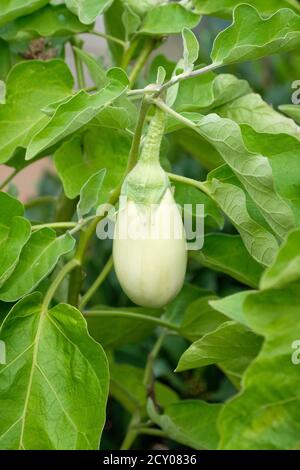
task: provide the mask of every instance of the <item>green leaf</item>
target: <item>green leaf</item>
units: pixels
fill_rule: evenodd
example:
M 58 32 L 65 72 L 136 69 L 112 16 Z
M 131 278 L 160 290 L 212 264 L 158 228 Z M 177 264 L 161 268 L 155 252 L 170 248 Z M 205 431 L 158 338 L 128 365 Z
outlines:
M 252 93 L 250 93 L 230 102 L 218 109 L 218 114 L 222 117 L 228 118 L 236 122 L 241 125 L 250 125 L 256 132 L 274 134 L 283 133 L 298 137 L 299 137 L 299 126 L 297 126 L 293 120 L 287 118 L 273 109 L 273 108 L 262 99 L 260 95 Z
M 281 105 L 279 108 L 282 112 L 289 116 L 293 119 L 299 124 L 300 124 L 300 105 Z
M 141 20 L 139 16 L 128 6 L 130 5 L 125 5 L 125 9 L 123 14 L 122 17 L 122 22 L 124 26 L 125 30 L 125 36 L 127 41 L 132 34 L 136 33 L 141 24 Z
M 222 74 L 216 75 L 211 72 L 181 82 L 179 88 L 176 100 L 174 106 L 178 112 L 187 111 L 196 111 L 203 112 L 223 105 L 231 102 L 242 96 L 247 95 L 252 91 L 247 81 L 239 79 L 233 75 L 229 74 Z
M 243 391 L 227 403 L 221 413 L 219 421 L 219 428 L 221 435 L 220 449 L 249 450 L 255 449 L 264 450 L 285 450 L 298 448 L 300 439 L 299 421 L 300 417 L 299 402 L 300 398 L 299 383 L 299 367 L 293 361 L 293 345 L 295 340 L 299 340 L 299 284 L 294 284 L 283 290 L 270 290 L 249 295 L 246 299 L 244 305 L 244 314 L 251 328 L 259 335 L 264 336 L 265 342 L 259 354 L 247 370 L 243 378 Z
M 108 83 L 108 79 L 104 69 L 96 60 L 96 59 L 89 54 L 85 51 L 77 47 L 73 46 L 73 49 L 80 60 L 86 65 L 92 79 L 94 83 L 98 88 L 102 88 L 104 86 Z
M 148 400 L 148 413 L 150 417 L 167 435 L 170 438 L 177 442 L 195 449 L 215 449 L 218 443 L 219 437 L 216 424 L 218 416 L 222 408 L 221 404 L 209 404 L 203 401 L 197 400 L 184 400 L 170 405 L 165 408 L 163 414 L 159 414 L 156 410 L 153 402 Z
M 179 372 L 214 364 L 219 364 L 221 368 L 225 370 L 226 374 L 240 380 L 245 370 L 257 355 L 262 343 L 261 338 L 256 335 L 242 325 L 234 322 L 229 321 L 222 324 L 214 331 L 207 334 L 195 342 L 184 352 L 179 361 L 176 371 Z
M 1 208 L 0 219 L 0 288 L 11 274 L 18 262 L 22 248 L 28 240 L 31 232 L 31 227 L 29 222 L 22 217 L 24 210 L 21 203 L 7 194 L 0 192 L 0 204 Z
M 98 92 L 90 94 L 83 90 L 80 91 L 68 101 L 59 106 L 51 118 L 41 130 L 34 135 L 29 144 L 26 154 L 26 160 L 30 160 L 42 151 L 47 149 L 68 136 L 72 134 L 89 122 L 98 114 L 124 93 L 126 86 L 113 76 L 109 84 Z
M 23 16 L 0 28 L 0 37 L 8 41 L 15 40 L 24 33 L 32 33 L 35 35 L 44 37 L 63 36 L 85 32 L 89 29 L 86 25 L 81 24 L 77 17 L 70 12 L 64 5 L 53 6 L 49 5 L 29 15 Z
M 172 182 L 175 188 L 175 194 L 174 192 L 175 199 L 178 204 L 183 207 L 188 204 L 192 206 L 188 209 L 186 206 L 185 211 L 191 215 L 196 217 L 196 204 L 204 204 L 204 210 L 205 224 L 210 227 L 222 229 L 224 224 L 224 220 L 222 215 L 213 200 L 195 188 L 189 185 L 182 183 Z
M 263 274 L 260 285 L 261 289 L 276 289 L 281 288 L 288 284 L 300 280 L 300 230 L 290 233 L 280 250 L 272 266 L 269 267 Z
M 244 314 L 243 305 L 245 300 L 251 291 L 242 291 L 235 294 L 219 299 L 210 301 L 210 305 L 217 311 L 228 317 L 228 318 L 249 328 L 247 321 Z
M 109 381 L 107 361 L 102 348 L 91 339 L 87 331 L 86 325 L 79 311 L 66 304 L 57 305 L 49 311 L 42 306 L 40 295 L 35 293 L 28 296 L 15 305 L 1 327 L 0 338 L 6 343 L 7 357 L 7 364 L 0 366 L 0 408 L 1 412 L 0 435 L 0 449 L 52 450 L 98 450 L 100 437 L 105 421 L 105 412 Z
M 274 236 L 250 217 L 246 205 L 246 197 L 243 190 L 234 185 L 220 182 L 214 179 L 211 184 L 210 190 L 213 197 L 223 211 L 228 216 L 239 232 L 246 248 L 252 257 L 258 262 L 265 266 L 271 265 L 276 255 L 278 248 L 278 244 Z
M 0 300 L 7 302 L 15 301 L 32 291 L 54 268 L 59 258 L 73 249 L 75 241 L 71 235 L 67 234 L 57 237 L 54 230 L 47 228 L 43 228 L 33 233 L 24 247 L 21 253 L 19 261 L 13 272 L 9 278 L 0 289 Z
M 84 24 L 90 24 L 94 22 L 98 16 L 105 12 L 109 7 L 112 4 L 113 0 L 65 0 L 66 5 L 74 14 L 78 15 L 80 21 Z
M 236 7 L 234 11 L 234 19 L 232 25 L 220 33 L 215 40 L 211 56 L 214 63 L 223 64 L 227 64 L 259 59 L 259 58 L 277 53 L 296 49 L 300 44 L 300 16 L 288 9 L 281 9 L 267 19 L 262 17 L 257 10 L 249 5 L 243 4 Z
M 2 5 L 0 11 L 0 25 L 8 22 L 20 16 L 25 15 L 31 13 L 45 5 L 50 1 L 48 0 L 5 0 Z
M 189 71 L 193 70 L 194 65 L 198 58 L 199 54 L 199 44 L 197 39 L 193 32 L 189 29 L 188 28 L 184 28 L 182 32 L 183 41 L 184 49 L 184 70 Z
M 149 10 L 145 17 L 139 32 L 146 35 L 163 36 L 171 34 L 178 34 L 185 28 L 191 29 L 197 26 L 201 18 L 200 16 L 190 11 L 180 4 L 170 3 L 171 4 L 160 5 Z
M 240 0 L 192 0 L 197 12 L 201 14 L 208 15 L 218 16 L 231 19 L 233 9 L 240 3 Z M 254 7 L 259 11 L 264 14 L 270 14 L 276 12 L 280 8 L 288 7 L 292 8 L 296 11 L 300 12 L 300 7 L 296 0 L 247 0 L 247 4 L 248 4 Z
M 118 309 L 104 306 L 92 311 L 92 313 L 86 313 L 85 317 L 87 321 L 89 330 L 92 336 L 105 348 L 113 348 L 128 344 L 133 344 L 139 342 L 152 333 L 156 326 L 155 322 L 147 321 L 138 317 L 134 319 L 134 314 L 140 314 L 151 317 L 159 317 L 162 312 L 158 309 L 147 309 L 135 307 Z M 129 313 L 130 317 L 126 316 L 126 313 Z M 124 313 L 124 318 L 121 317 Z
M 147 393 L 146 388 L 143 382 L 144 374 L 144 369 L 139 368 L 128 364 L 124 364 L 110 363 L 110 394 L 118 401 L 130 412 L 134 413 L 137 408 L 146 416 Z M 155 394 L 157 402 L 163 407 L 178 401 L 178 396 L 173 390 L 157 381 L 155 381 Z
M 259 284 L 259 280 L 263 271 L 262 266 L 252 258 L 246 249 L 241 237 L 237 235 L 230 235 L 223 233 L 218 234 L 209 234 L 205 236 L 205 240 L 203 248 L 198 252 L 193 252 L 191 255 L 192 259 L 209 268 L 226 274 L 246 285 L 256 288 Z
M 203 289 L 190 284 L 185 284 L 181 291 L 173 301 L 166 307 L 163 319 L 170 323 L 179 327 L 181 326 L 185 311 L 191 303 L 204 296 L 206 297 L 213 294 L 209 290 Z
M 84 215 L 88 214 L 91 210 L 99 204 L 100 196 L 104 179 L 106 174 L 106 169 L 103 169 L 91 176 L 88 180 L 83 186 L 80 192 L 80 199 L 77 208 L 78 218 L 81 219 Z
M 211 301 L 216 297 L 212 295 L 206 295 L 203 292 L 203 296 L 190 304 L 185 311 L 183 317 L 180 327 L 180 333 L 191 341 L 195 341 L 204 335 L 214 330 L 225 321 L 227 320 L 225 316 L 215 311 L 210 305 Z
M 73 78 L 66 64 L 60 60 L 52 60 L 47 62 L 33 61 L 21 62 L 12 69 L 7 79 L 7 83 L 6 104 L 0 106 L 0 125 L 1 129 L 0 138 L 0 162 L 4 162 L 8 161 L 19 147 L 26 148 L 28 145 L 32 136 L 44 126 L 48 119 L 40 109 L 55 101 L 70 95 L 73 85 Z
M 212 114 L 202 118 L 197 125 L 196 130 L 214 146 L 222 156 L 224 160 L 230 167 L 258 207 L 264 218 L 278 237 L 283 238 L 287 232 L 295 226 L 294 216 L 291 209 L 287 204 L 275 191 L 272 170 L 268 158 L 261 155 L 250 152 L 245 146 L 239 126 L 231 120 L 220 118 L 217 114 Z
M 101 196 L 102 203 L 106 200 L 109 192 L 118 185 L 126 167 L 131 143 L 131 139 L 128 135 L 121 131 L 96 127 L 84 133 L 82 137 L 78 136 L 74 137 L 69 141 L 65 142 L 55 154 L 55 164 L 57 172 L 63 183 L 65 193 L 68 198 L 73 199 L 79 195 L 82 187 L 92 175 L 104 168 L 107 170 L 106 177 L 103 184 L 103 190 Z

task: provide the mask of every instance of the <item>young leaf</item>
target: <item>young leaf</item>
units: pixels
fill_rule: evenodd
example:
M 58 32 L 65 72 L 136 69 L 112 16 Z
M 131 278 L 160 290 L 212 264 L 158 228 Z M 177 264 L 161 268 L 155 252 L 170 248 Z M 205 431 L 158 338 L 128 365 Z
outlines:
M 7 194 L 0 192 L 0 204 L 1 208 L 0 217 L 0 288 L 11 274 L 17 264 L 23 247 L 28 240 L 31 232 L 31 228 L 30 224 L 26 219 L 22 217 L 24 210 L 21 203 Z
M 197 26 L 201 18 L 200 16 L 187 9 L 182 5 L 175 3 L 169 3 L 171 4 L 160 5 L 152 8 L 146 15 L 139 31 L 140 33 L 153 36 L 163 36 L 171 34 L 179 34 L 185 27 L 191 29 Z
M 288 9 L 282 9 L 278 11 L 273 15 L 266 19 L 261 16 L 256 9 L 247 4 L 243 4 L 236 7 L 234 11 L 234 20 L 231 26 L 220 33 L 215 40 L 211 56 L 214 63 L 223 64 L 223 65 L 238 62 L 258 59 L 264 56 L 295 49 L 300 45 L 300 16 Z
M 222 405 L 218 404 L 209 404 L 200 400 L 184 400 L 167 406 L 164 410 L 163 414 L 159 414 L 155 408 L 153 402 L 149 399 L 147 409 L 150 417 L 167 435 L 171 439 L 182 444 L 190 447 L 194 449 L 215 449 L 218 443 L 219 437 L 216 424 Z
M 78 15 L 80 21 L 84 24 L 91 24 L 96 20 L 97 16 L 101 15 L 104 11 L 108 9 L 111 4 L 112 4 L 113 0 L 97 0 L 95 3 L 95 0 L 65 0 L 66 5 L 74 14 Z
M 29 15 L 23 16 L 6 25 L 0 29 L 0 37 L 8 41 L 15 40 L 23 34 L 26 33 L 31 33 L 43 37 L 50 37 L 57 36 L 61 37 L 73 34 L 76 34 L 88 31 L 89 28 L 81 23 L 76 16 L 71 13 L 64 5 L 50 6 L 52 5 L 46 5 L 45 7 Z
M 104 68 L 96 61 L 94 57 L 93 57 L 85 51 L 81 49 L 74 46 L 73 47 L 73 48 L 78 57 L 87 67 L 93 81 L 95 85 L 99 88 L 101 88 L 105 86 L 108 82 L 109 81 L 105 72 Z
M 15 305 L 2 325 L 0 332 L 0 339 L 6 343 L 7 357 L 7 365 L 0 365 L 0 409 L 1 413 L 0 434 L 0 445 L 1 449 L 46 450 L 98 450 L 100 437 L 105 421 L 105 411 L 108 392 L 109 378 L 107 360 L 101 346 L 95 343 L 88 334 L 86 324 L 78 310 L 66 304 L 60 304 L 48 311 L 42 304 L 40 295 L 36 293 L 28 296 Z
M 244 312 L 247 322 L 258 335 L 264 336 L 265 341 L 259 354 L 247 370 L 243 378 L 243 391 L 227 403 L 221 413 L 218 425 L 221 435 L 220 449 L 279 450 L 295 449 L 299 446 L 300 437 L 299 422 L 300 418 L 299 401 L 300 397 L 299 386 L 299 367 L 294 359 L 294 342 L 299 339 L 299 284 L 293 284 L 284 290 L 269 290 L 249 295 L 243 304 Z
M 26 160 L 30 160 L 43 150 L 47 149 L 76 131 L 89 122 L 99 113 L 112 104 L 112 102 L 122 95 L 126 89 L 126 85 L 114 78 L 120 75 L 116 71 L 116 75 L 112 77 L 108 85 L 99 91 L 93 94 L 89 94 L 83 90 L 80 91 L 68 101 L 59 106 L 50 120 L 31 140 L 27 149 L 26 156 Z
M 0 139 L 0 163 L 8 161 L 15 151 L 20 147 L 26 148 L 32 136 L 44 126 L 48 119 L 41 110 L 44 107 L 53 102 L 64 98 L 72 93 L 73 83 L 73 79 L 70 71 L 66 64 L 60 60 L 52 60 L 47 62 L 35 61 L 20 62 L 12 69 L 7 79 L 7 83 L 6 104 L 0 106 L 0 124 L 1 128 Z
M 214 331 L 207 334 L 195 342 L 184 352 L 179 361 L 176 371 L 179 372 L 205 366 L 212 364 L 219 364 L 221 368 L 225 370 L 228 375 L 240 380 L 244 371 L 257 355 L 262 343 L 261 338 L 250 331 L 240 324 L 230 321 L 222 324 Z
M 31 13 L 45 5 L 50 1 L 48 0 L 10 0 L 1 6 L 0 15 L 0 25 L 12 20 L 20 16 L 25 15 Z
M 194 65 L 198 58 L 199 54 L 199 44 L 197 39 L 193 32 L 189 29 L 188 28 L 184 28 L 182 32 L 183 41 L 184 49 L 184 53 L 183 57 L 184 61 L 184 70 L 189 71 L 193 70 Z
M 239 232 L 247 250 L 255 260 L 265 266 L 272 264 L 278 249 L 278 244 L 274 236 L 250 217 L 246 205 L 246 197 L 243 190 L 231 184 L 222 183 L 214 179 L 210 186 L 212 196 L 227 216 L 228 216 Z
M 263 271 L 262 266 L 251 257 L 246 248 L 240 236 L 236 235 L 231 235 L 223 233 L 217 234 L 208 234 L 205 236 L 205 240 L 203 248 L 200 251 L 191 253 L 191 258 L 206 267 L 226 274 L 246 285 L 252 287 L 257 288 L 259 284 L 259 280 Z
M 47 228 L 43 228 L 33 233 L 24 247 L 21 253 L 19 261 L 12 274 L 0 289 L 0 300 L 7 302 L 13 302 L 32 291 L 54 268 L 59 258 L 73 249 L 75 241 L 68 233 L 57 238 L 54 230 Z
M 288 284 L 300 280 L 300 231 L 296 230 L 290 234 L 285 242 L 282 246 L 272 266 L 269 267 L 263 274 L 260 285 L 261 289 L 276 289 L 281 288 Z
M 99 202 L 103 183 L 106 173 L 106 169 L 103 169 L 91 176 L 88 180 L 83 186 L 80 192 L 80 199 L 77 208 L 78 218 L 81 219 L 85 215 L 89 213 Z
M 63 144 L 55 154 L 55 164 L 58 174 L 62 181 L 66 195 L 71 199 L 77 197 L 80 193 L 81 189 L 91 176 L 105 167 L 107 171 L 103 185 L 103 190 L 101 194 L 101 202 L 105 201 L 110 191 L 117 186 L 125 170 L 129 153 L 131 141 L 130 137 L 122 131 L 111 129 L 102 128 L 97 126 L 84 133 L 82 137 L 76 136 Z

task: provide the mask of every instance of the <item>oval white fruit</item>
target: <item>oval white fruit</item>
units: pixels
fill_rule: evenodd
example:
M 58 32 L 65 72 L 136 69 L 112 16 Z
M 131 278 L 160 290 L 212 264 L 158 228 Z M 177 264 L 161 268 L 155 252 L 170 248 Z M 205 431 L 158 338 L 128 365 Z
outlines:
M 184 282 L 187 264 L 186 238 L 181 216 L 170 189 L 167 189 L 160 203 L 155 206 L 140 205 L 128 199 L 120 209 L 117 218 L 113 248 L 113 257 L 116 274 L 123 290 L 132 301 L 138 305 L 145 307 L 158 308 L 163 306 L 170 302 L 180 291 Z

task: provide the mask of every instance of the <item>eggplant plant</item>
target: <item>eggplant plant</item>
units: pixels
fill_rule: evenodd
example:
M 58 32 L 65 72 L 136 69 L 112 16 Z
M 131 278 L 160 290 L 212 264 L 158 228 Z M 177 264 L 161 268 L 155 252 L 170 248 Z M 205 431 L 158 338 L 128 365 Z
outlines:
M 300 105 L 295 87 L 300 77 L 300 3 L 296 0 L 259 1 L 213 0 L 97 0 L 11 0 L 0 4 L 0 174 L 9 166 L 10 176 L 0 178 L 0 450 L 46 450 L 151 449 L 154 445 L 172 449 L 297 449 L 300 442 L 300 295 Z M 42 176 L 34 197 L 24 200 L 15 181 L 44 159 L 52 161 L 53 171 Z M 191 225 L 202 228 L 200 245 L 192 241 L 185 223 L 187 206 Z M 99 50 L 104 44 L 105 57 L 89 54 L 87 44 L 91 36 Z M 28 187 L 33 185 L 30 176 L 25 176 Z

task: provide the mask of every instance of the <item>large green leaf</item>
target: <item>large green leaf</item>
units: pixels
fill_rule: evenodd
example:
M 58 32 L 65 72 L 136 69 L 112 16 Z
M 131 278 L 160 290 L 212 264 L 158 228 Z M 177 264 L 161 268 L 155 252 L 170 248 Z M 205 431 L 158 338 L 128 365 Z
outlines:
M 247 370 L 243 378 L 243 388 L 242 392 L 226 404 L 220 416 L 219 425 L 222 449 L 251 449 L 268 450 L 275 449 L 282 450 L 299 448 L 300 432 L 299 426 L 300 414 L 299 367 L 293 359 L 294 351 L 293 347 L 295 340 L 299 340 L 300 322 L 299 284 L 292 284 L 284 290 L 269 290 L 249 295 L 244 302 L 244 313 L 248 323 L 256 333 L 265 337 L 265 342 L 259 354 Z
M 225 370 L 228 375 L 235 378 L 236 380 L 240 380 L 245 370 L 258 353 L 261 346 L 261 338 L 253 333 L 242 325 L 234 322 L 229 321 L 222 324 L 215 330 L 207 334 L 195 342 L 184 352 L 179 361 L 176 371 L 179 372 L 186 370 L 197 368 L 213 364 L 219 364 L 221 368 Z
M 105 420 L 105 411 L 109 381 L 107 361 L 101 346 L 95 343 L 88 334 L 85 323 L 79 311 L 69 305 L 61 304 L 49 310 L 42 305 L 40 295 L 35 293 L 28 296 L 15 305 L 1 327 L 0 338 L 6 343 L 7 357 L 7 364 L 0 366 L 0 408 L 1 412 L 0 435 L 0 448 L 5 450 L 14 449 L 39 450 L 74 450 L 78 449 L 99 450 L 99 441 Z
M 21 62 L 12 69 L 7 79 L 6 104 L 0 106 L 0 162 L 4 162 L 8 161 L 19 147 L 27 147 L 33 135 L 37 132 L 44 126 L 48 119 L 40 109 L 55 101 L 70 95 L 73 85 L 73 78 L 66 64 L 60 60 L 52 60 L 46 62 L 34 61 Z
M 100 196 L 102 189 L 103 182 L 105 177 L 106 171 L 107 170 L 103 169 L 91 176 L 88 180 L 83 186 L 80 192 L 80 199 L 78 203 L 77 208 L 78 218 L 80 219 L 98 205 L 100 200 Z
M 210 301 L 210 305 L 217 311 L 221 313 L 230 319 L 245 326 L 249 328 L 247 321 L 244 314 L 243 305 L 246 298 L 251 291 L 241 291 L 236 293 L 220 299 Z
M 66 6 L 74 13 L 78 15 L 80 21 L 85 24 L 89 24 L 93 23 L 96 19 L 98 15 L 100 15 L 112 4 L 113 0 L 65 0 Z
M 143 382 L 144 374 L 144 369 L 127 364 L 110 363 L 110 394 L 125 407 L 129 412 L 134 413 L 137 408 L 144 414 L 146 415 L 147 392 L 146 387 Z M 178 401 L 178 396 L 173 390 L 157 381 L 155 383 L 155 394 L 157 402 L 163 407 Z
M 201 18 L 198 14 L 196 14 L 179 4 L 171 3 L 170 4 L 160 5 L 149 10 L 141 26 L 140 33 L 150 35 L 159 35 L 157 36 L 172 34 L 178 34 L 185 28 L 189 28 L 191 29 L 197 26 Z
M 273 265 L 268 268 L 264 273 L 261 280 L 260 287 L 263 289 L 270 289 L 281 288 L 288 284 L 300 280 L 300 231 L 296 230 L 290 234 L 285 242 L 282 246 L 275 260 Z
M 0 205 L 1 209 L 0 216 L 0 288 L 11 274 L 18 262 L 22 248 L 28 240 L 31 232 L 31 227 L 29 222 L 23 217 L 24 209 L 21 203 L 7 194 L 0 192 Z
M 218 16 L 227 18 L 231 18 L 232 12 L 235 7 L 242 2 L 239 0 L 192 0 L 197 12 L 201 14 Z M 270 14 L 276 12 L 280 8 L 288 7 L 292 8 L 296 11 L 300 12 L 300 7 L 296 0 L 247 0 L 246 3 L 254 7 L 259 11 L 264 14 Z
M 274 236 L 262 226 L 252 219 L 248 213 L 245 194 L 243 190 L 231 184 L 226 183 L 222 183 L 215 178 L 210 185 L 210 190 L 213 197 L 238 230 L 240 234 L 245 246 L 252 257 L 258 262 L 265 266 L 271 265 L 276 255 L 278 248 L 278 244 Z
M 23 15 L 29 14 L 50 2 L 48 0 L 1 0 L 0 17 L 0 24 L 3 24 L 16 18 Z
M 111 81 L 102 89 L 94 94 L 90 94 L 82 90 L 68 100 L 62 103 L 57 109 L 54 114 L 42 129 L 36 133 L 30 142 L 26 154 L 26 159 L 30 160 L 43 150 L 47 149 L 76 131 L 92 120 L 98 114 L 124 93 L 127 85 L 123 82 L 116 79 L 115 71 L 110 71 Z
M 17 300 L 34 289 L 54 268 L 60 256 L 69 252 L 74 246 L 75 241 L 71 235 L 67 234 L 57 237 L 54 230 L 47 228 L 43 228 L 33 233 L 24 247 L 21 253 L 19 261 L 12 274 L 3 285 L 0 290 L 0 300 L 11 302 Z
M 239 235 L 219 234 L 209 234 L 205 236 L 205 240 L 203 248 L 198 252 L 193 252 L 191 255 L 193 259 L 204 266 L 217 271 L 227 274 L 237 280 L 251 287 L 257 288 L 263 270 L 262 266 L 259 264 L 251 257 L 246 249 L 240 236 Z
M 224 160 L 230 167 L 258 207 L 264 218 L 279 237 L 283 238 L 288 231 L 295 226 L 294 216 L 291 209 L 287 204 L 275 191 L 272 169 L 268 159 L 262 155 L 250 152 L 246 147 L 243 140 L 240 128 L 237 124 L 228 119 L 223 119 L 215 114 L 211 114 L 202 118 L 195 129 L 215 147 L 222 156 Z
M 166 433 L 168 437 L 180 443 L 196 449 L 215 449 L 218 443 L 219 437 L 216 424 L 222 405 L 218 404 L 209 404 L 203 401 L 197 400 L 185 400 L 172 404 L 165 408 L 163 414 L 158 413 L 152 401 L 148 401 L 148 413 L 152 420 Z
M 131 140 L 129 136 L 122 131 L 98 127 L 96 126 L 80 136 L 73 137 L 70 141 L 65 142 L 55 154 L 55 165 L 58 173 L 63 183 L 64 189 L 67 196 L 72 199 L 79 195 L 82 187 L 92 175 L 100 171 L 101 169 L 106 168 L 106 176 L 104 180 L 101 195 L 101 202 L 105 201 L 110 191 L 118 185 L 126 167 L 130 148 Z
M 48 5 L 43 8 L 29 15 L 23 16 L 0 28 L 0 37 L 8 41 L 18 38 L 18 34 L 25 32 L 44 37 L 59 36 L 81 33 L 87 31 L 88 27 L 80 22 L 77 17 L 70 12 L 64 5 L 53 6 Z
M 236 122 L 241 125 L 249 125 L 257 132 L 273 134 L 284 133 L 299 137 L 299 127 L 292 120 L 287 118 L 275 110 L 261 98 L 259 94 L 250 93 L 220 107 L 216 112 L 222 117 L 228 118 Z
M 220 33 L 215 40 L 211 56 L 214 63 L 225 64 L 258 59 L 265 56 L 294 49 L 300 46 L 300 17 L 294 11 L 287 9 L 281 9 L 267 19 L 262 17 L 257 10 L 249 5 L 243 4 L 236 7 L 234 11 L 234 19 L 232 25 Z

